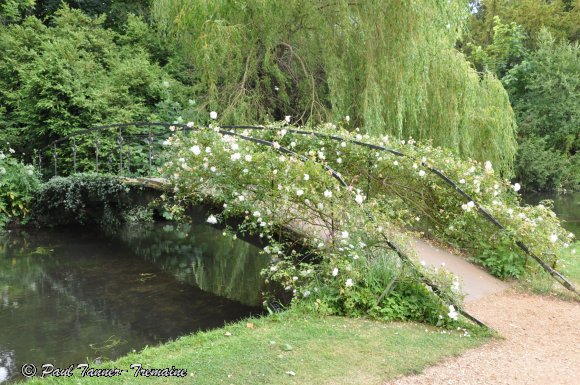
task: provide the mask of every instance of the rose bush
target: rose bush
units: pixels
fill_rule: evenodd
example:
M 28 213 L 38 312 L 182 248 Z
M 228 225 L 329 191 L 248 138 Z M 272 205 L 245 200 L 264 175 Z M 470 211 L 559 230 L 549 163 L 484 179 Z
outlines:
M 206 219 L 214 225 L 233 217 L 243 219 L 232 231 L 256 234 L 269 244 L 263 251 L 271 256 L 271 266 L 266 270 L 267 279 L 281 285 L 293 298 L 326 313 L 359 316 L 364 314 L 389 319 L 411 319 L 443 324 L 454 324 L 457 313 L 448 303 L 461 303 L 457 280 L 442 270 L 430 271 L 416 263 L 412 268 L 405 257 L 413 254 L 404 230 L 421 231 L 466 250 L 498 276 L 517 276 L 532 265 L 514 243 L 521 239 L 536 253 L 556 264 L 558 249 L 569 242 L 570 237 L 560 226 L 558 220 L 547 206 L 519 207 L 518 186 L 498 178 L 489 162 L 462 161 L 445 150 L 415 143 L 412 139 L 401 142 L 386 137 L 379 139 L 325 125 L 315 128 L 318 135 L 298 135 L 283 121 L 267 128 L 226 133 L 217 126 L 201 128 L 190 134 L 177 130 L 166 142 L 168 160 L 161 170 L 174 186 L 169 211 L 179 213 L 184 204 L 211 201 L 216 210 Z M 433 174 L 432 165 L 452 179 L 457 180 L 462 189 L 503 223 L 506 230 L 498 230 L 477 213 L 475 201 L 468 201 Z M 423 283 L 421 276 L 426 276 L 443 290 L 434 296 L 429 286 Z M 356 145 L 356 141 L 388 146 L 393 152 Z M 298 234 L 289 241 L 280 235 L 285 227 Z M 319 136 L 324 134 L 340 136 L 344 141 Z

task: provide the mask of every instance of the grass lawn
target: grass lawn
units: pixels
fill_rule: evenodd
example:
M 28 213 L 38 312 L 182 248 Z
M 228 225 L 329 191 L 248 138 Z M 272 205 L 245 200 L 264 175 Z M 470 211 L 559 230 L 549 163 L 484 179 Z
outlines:
M 573 244 L 567 249 L 562 253 L 560 265 L 560 269 L 563 274 L 573 282 L 576 286 L 580 285 L 580 241 Z
M 186 378 L 136 378 L 132 370 L 114 378 L 83 378 L 80 374 L 80 369 L 76 369 L 72 377 L 66 378 L 32 379 L 26 385 L 39 384 L 148 384 L 350 384 L 378 384 L 403 374 L 422 372 L 425 367 L 450 356 L 458 355 L 467 349 L 479 346 L 491 338 L 482 331 L 471 337 L 462 337 L 459 331 L 450 332 L 424 325 L 408 323 L 388 323 L 339 317 L 320 317 L 305 315 L 294 310 L 258 319 L 246 320 L 217 330 L 186 336 L 157 347 L 149 347 L 140 352 L 133 353 L 100 367 L 115 367 L 128 370 L 132 363 L 140 363 L 149 368 L 186 368 L 188 373 Z
M 552 277 L 538 268 L 538 274 L 528 276 L 519 281 L 519 288 L 525 292 L 530 291 L 537 294 L 555 296 L 567 300 L 578 300 L 577 295 L 567 290 Z M 563 274 L 578 290 L 580 287 L 580 241 L 577 241 L 568 248 L 561 250 L 559 261 L 556 270 Z

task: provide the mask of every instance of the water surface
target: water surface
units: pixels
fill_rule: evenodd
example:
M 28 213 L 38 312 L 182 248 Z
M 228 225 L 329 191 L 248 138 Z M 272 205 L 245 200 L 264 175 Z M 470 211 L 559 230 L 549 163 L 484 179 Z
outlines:
M 580 192 L 561 194 L 550 192 L 545 193 L 530 193 L 523 195 L 523 199 L 524 203 L 536 205 L 541 201 L 547 199 L 552 200 L 554 205 L 553 209 L 554 211 L 562 221 L 564 227 L 571 232 L 575 234 L 577 240 L 580 238 Z
M 188 333 L 222 326 L 227 322 L 261 312 L 263 281 L 259 271 L 268 264 L 266 256 L 260 255 L 258 248 L 243 241 L 224 237 L 221 230 L 202 224 L 180 226 L 162 225 L 131 227 L 117 233 L 116 239 L 105 235 L 96 227 L 81 227 L 12 233 L 0 238 L 0 383 L 19 378 L 20 366 L 25 363 L 50 363 L 60 367 L 96 360 L 114 359 L 132 350 L 158 344 Z

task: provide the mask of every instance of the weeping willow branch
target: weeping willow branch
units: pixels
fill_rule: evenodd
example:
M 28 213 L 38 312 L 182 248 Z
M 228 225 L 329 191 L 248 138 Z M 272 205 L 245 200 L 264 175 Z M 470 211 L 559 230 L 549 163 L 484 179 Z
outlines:
M 309 116 L 313 115 L 315 100 L 316 102 L 316 87 L 314 78 L 311 72 L 307 68 L 305 63 L 299 55 L 295 53 L 294 49 L 289 43 L 282 42 L 281 45 L 287 47 L 290 52 L 291 56 L 294 56 L 299 62 L 302 68 L 304 75 L 310 79 L 311 83 L 311 96 L 310 111 Z M 304 117 L 304 112 L 300 119 L 301 121 Z
M 414 138 L 423 142 L 432 141 L 433 145 L 447 147 L 462 156 L 490 162 L 508 178 L 511 174 L 516 148 L 514 115 L 504 88 L 493 75 L 477 73 L 454 47 L 469 12 L 468 0 L 448 2 L 437 0 L 400 1 L 396 0 L 353 2 L 347 0 L 277 1 L 248 0 L 241 3 L 224 0 L 155 0 L 152 9 L 153 18 L 160 32 L 179 47 L 179 57 L 196 69 L 191 91 L 200 109 L 211 104 L 211 109 L 220 112 L 221 123 L 258 122 L 283 119 L 286 114 L 315 125 L 322 120 L 343 121 L 348 114 L 352 125 L 375 135 L 387 134 L 403 139 Z M 286 50 L 289 57 L 280 57 L 280 46 Z M 243 93 L 239 87 L 239 79 L 243 79 Z

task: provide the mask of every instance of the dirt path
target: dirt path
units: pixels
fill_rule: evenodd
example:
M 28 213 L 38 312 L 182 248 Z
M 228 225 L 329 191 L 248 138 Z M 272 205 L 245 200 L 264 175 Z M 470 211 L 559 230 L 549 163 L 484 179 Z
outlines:
M 421 375 L 405 377 L 390 383 L 398 385 L 415 384 L 466 384 L 504 384 L 515 385 L 522 384 L 547 385 L 558 384 L 575 385 L 580 384 L 580 303 L 568 302 L 546 297 L 518 294 L 509 290 L 466 303 L 467 310 L 498 331 L 505 339 L 495 341 L 427 369 Z

